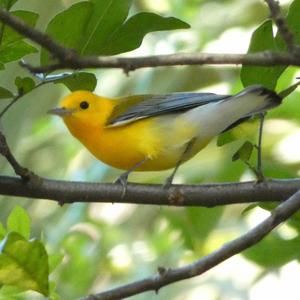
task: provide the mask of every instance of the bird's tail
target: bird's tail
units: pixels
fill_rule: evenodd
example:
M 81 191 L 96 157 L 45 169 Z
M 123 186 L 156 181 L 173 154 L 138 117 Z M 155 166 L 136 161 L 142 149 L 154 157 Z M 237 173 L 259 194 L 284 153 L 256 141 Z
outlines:
M 247 88 L 235 95 L 229 97 L 217 102 L 204 105 L 194 109 L 193 110 L 190 115 L 190 120 L 194 119 L 194 123 L 198 123 L 199 129 L 203 132 L 205 132 L 207 136 L 214 136 L 235 126 L 253 115 L 264 112 L 281 104 L 282 98 L 273 91 L 269 90 L 264 87 L 259 85 L 255 85 Z
M 260 85 L 254 85 L 245 89 L 231 98 L 227 98 L 232 100 L 236 99 L 242 102 L 246 101 L 245 105 L 245 109 L 253 107 L 248 114 L 253 114 L 260 113 L 280 105 L 282 101 L 282 97 L 275 92 L 264 87 Z M 247 113 L 244 115 L 247 116 Z
M 236 97 L 242 95 L 242 97 L 244 93 L 253 93 L 261 96 L 265 96 L 263 103 L 262 101 L 262 106 L 260 106 L 255 109 L 250 113 L 249 114 L 242 117 L 237 120 L 222 131 L 223 132 L 227 131 L 237 126 L 247 120 L 251 118 L 253 115 L 264 112 L 268 110 L 281 104 L 283 97 L 282 97 L 275 92 L 258 85 L 254 86 L 252 86 L 247 88 L 240 93 L 236 95 Z

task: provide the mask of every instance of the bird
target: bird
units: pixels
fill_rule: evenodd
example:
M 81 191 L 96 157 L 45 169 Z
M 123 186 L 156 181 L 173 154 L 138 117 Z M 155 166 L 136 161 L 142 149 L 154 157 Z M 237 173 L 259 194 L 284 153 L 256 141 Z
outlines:
M 138 95 L 116 98 L 110 98 L 98 95 L 89 91 L 75 91 L 63 98 L 58 108 L 50 109 L 48 113 L 60 116 L 71 134 L 77 139 L 98 159 L 111 166 L 125 171 L 117 180 L 126 189 L 129 174 L 134 171 L 159 171 L 173 168 L 172 174 L 167 178 L 165 186 L 171 186 L 176 172 L 180 165 L 190 159 L 207 145 L 214 137 L 236 126 L 255 115 L 263 113 L 281 104 L 282 98 L 275 92 L 260 85 L 252 85 L 233 95 L 223 95 L 212 93 L 182 92 L 159 95 L 155 94 Z

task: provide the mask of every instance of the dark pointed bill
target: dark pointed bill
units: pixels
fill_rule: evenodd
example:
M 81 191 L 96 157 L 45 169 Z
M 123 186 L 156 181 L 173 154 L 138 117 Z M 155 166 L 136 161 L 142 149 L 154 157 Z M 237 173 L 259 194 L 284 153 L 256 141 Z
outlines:
M 74 109 L 58 108 L 53 108 L 55 109 L 51 109 L 47 111 L 48 114 L 57 115 L 62 117 L 72 115 L 72 113 L 76 110 Z

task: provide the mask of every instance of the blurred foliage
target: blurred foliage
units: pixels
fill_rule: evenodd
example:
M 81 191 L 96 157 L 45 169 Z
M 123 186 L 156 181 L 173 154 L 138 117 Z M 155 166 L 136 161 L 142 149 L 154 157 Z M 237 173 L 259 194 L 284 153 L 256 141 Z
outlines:
M 250 228 L 263 209 L 254 206 L 242 215 L 245 205 L 209 209 L 199 208 L 178 208 L 109 204 L 77 204 L 61 207 L 49 201 L 2 197 L 0 204 L 0 221 L 9 220 L 7 228 L 0 226 L 0 234 L 3 239 L 9 231 L 19 233 L 12 238 L 32 247 L 27 237 L 42 237 L 49 255 L 50 293 L 53 298 L 72 299 L 153 274 L 158 266 L 173 267 L 185 264 L 208 253 Z M 42 176 L 68 180 L 113 181 L 120 171 L 111 168 L 94 159 L 66 130 L 60 121 L 46 115 L 47 110 L 56 106 L 60 98 L 70 90 L 85 88 L 109 96 L 187 91 L 212 91 L 226 94 L 242 90 L 242 84 L 264 83 L 280 92 L 292 84 L 297 76 L 297 68 L 279 68 L 243 67 L 240 80 L 238 67 L 183 67 L 143 69 L 130 73 L 129 77 L 120 70 L 100 70 L 53 76 L 34 78 L 18 65 L 17 60 L 25 56 L 27 62 L 37 65 L 40 60 L 45 64 L 52 58 L 35 46 L 2 24 L 0 54 L 0 110 L 9 102 L 12 95 L 26 93 L 5 115 L 0 124 L 15 155 L 22 164 Z M 91 3 L 100 6 L 108 1 L 102 1 L 56 0 L 47 1 L 29 0 L 0 0 L 0 5 L 9 9 L 29 24 L 49 33 L 61 42 L 88 54 L 114 54 L 134 49 L 144 43 L 129 55 L 140 55 L 195 51 L 234 52 L 270 49 L 274 43 L 281 49 L 282 41 L 273 33 L 268 10 L 263 1 L 253 0 L 244 1 L 234 0 L 177 0 L 135 1 L 129 10 L 131 1 L 118 1 L 118 13 L 103 14 L 102 23 L 97 24 L 99 10 L 90 10 Z M 230 265 L 230 271 L 223 270 L 225 276 L 214 274 L 172 285 L 155 294 L 138 295 L 135 299 L 198 299 L 209 287 L 212 293 L 204 299 L 249 299 L 257 277 L 266 276 L 265 270 L 280 270 L 286 263 L 299 260 L 299 216 L 295 215 L 288 224 L 245 253 L 239 264 Z M 256 163 L 256 152 L 250 153 L 257 140 L 258 120 L 254 119 L 239 126 L 220 142 L 218 147 L 213 142 L 196 157 L 182 166 L 177 174 L 176 181 L 190 183 L 234 181 L 253 179 L 253 175 L 242 160 L 244 159 L 252 165 Z M 267 115 L 263 139 L 263 167 L 266 177 L 290 178 L 300 176 L 299 139 L 299 93 L 296 89 L 282 104 Z M 18 290 L 6 285 L 0 289 L 0 299 L 44 299 L 35 293 L 19 293 L 25 287 L 20 285 Z M 167 172 L 134 173 L 130 180 L 145 183 L 162 182 L 168 176 Z M 248 279 L 246 286 L 239 288 L 234 283 L 234 272 L 246 272 L 255 267 L 255 276 L 245 275 Z M 294 1 L 289 17 L 289 25 L 298 29 L 299 1 Z M 141 12 L 148 13 L 149 23 L 144 23 L 139 35 L 132 39 L 137 18 L 141 18 Z M 14 210 L 8 219 L 8 214 L 17 203 L 23 206 L 30 216 L 32 229 L 23 212 Z M 0 159 L 1 174 L 14 175 L 5 160 Z M 150 31 L 186 28 L 189 23 L 192 29 L 158 32 L 145 36 Z M 119 27 L 119 44 L 112 43 L 116 33 L 112 28 Z M 232 162 L 233 153 L 239 153 L 236 161 Z M 291 1 L 282 8 L 287 12 Z M 45 292 L 45 286 L 42 282 L 40 291 Z

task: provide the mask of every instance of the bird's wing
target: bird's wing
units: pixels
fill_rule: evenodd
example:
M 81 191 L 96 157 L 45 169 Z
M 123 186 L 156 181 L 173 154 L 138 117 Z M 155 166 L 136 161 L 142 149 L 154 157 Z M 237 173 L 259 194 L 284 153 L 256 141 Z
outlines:
M 206 104 L 223 100 L 231 96 L 228 95 L 219 95 L 211 93 L 172 93 L 174 94 L 158 95 L 145 95 L 128 97 L 119 101 L 121 102 L 115 108 L 107 122 L 107 126 L 118 126 L 133 122 L 137 120 L 150 117 L 168 113 L 177 113 Z

